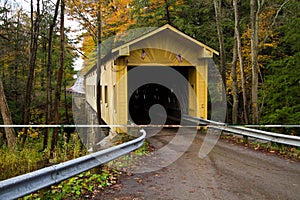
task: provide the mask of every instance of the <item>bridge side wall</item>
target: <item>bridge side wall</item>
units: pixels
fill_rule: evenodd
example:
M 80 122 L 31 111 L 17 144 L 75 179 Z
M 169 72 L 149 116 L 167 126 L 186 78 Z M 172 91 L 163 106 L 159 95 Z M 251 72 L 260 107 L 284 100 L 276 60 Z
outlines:
M 89 105 L 96 111 L 97 111 L 97 93 L 96 82 L 97 76 L 96 69 L 85 76 L 85 86 L 86 100 Z

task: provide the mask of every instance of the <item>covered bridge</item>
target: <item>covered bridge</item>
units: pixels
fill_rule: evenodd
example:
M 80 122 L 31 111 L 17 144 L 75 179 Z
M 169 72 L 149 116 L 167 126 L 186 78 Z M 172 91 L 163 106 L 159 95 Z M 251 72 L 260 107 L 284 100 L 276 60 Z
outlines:
M 85 75 L 85 81 L 86 99 L 90 106 L 97 112 L 97 108 L 101 108 L 101 116 L 103 121 L 107 124 L 127 124 L 133 122 L 137 124 L 146 124 L 150 122 L 148 113 L 151 106 L 160 104 L 164 106 L 168 115 L 167 123 L 172 123 L 183 114 L 191 115 L 196 117 L 207 118 L 208 114 L 208 91 L 207 87 L 208 71 L 208 59 L 212 58 L 214 54 L 218 55 L 217 51 L 181 32 L 168 24 L 153 30 L 111 50 L 107 56 L 102 59 L 100 83 L 97 83 L 97 68 L 95 67 L 88 71 Z M 154 79 L 161 75 L 172 82 L 167 83 Z M 168 70 L 174 74 L 167 75 Z

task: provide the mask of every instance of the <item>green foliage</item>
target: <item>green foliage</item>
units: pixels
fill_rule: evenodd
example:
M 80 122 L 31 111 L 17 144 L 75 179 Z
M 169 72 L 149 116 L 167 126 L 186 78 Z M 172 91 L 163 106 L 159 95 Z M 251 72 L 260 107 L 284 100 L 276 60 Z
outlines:
M 274 59 L 269 62 L 265 72 L 265 90 L 266 98 L 262 114 L 261 123 L 268 124 L 299 124 L 300 118 L 300 97 L 299 93 L 300 75 L 300 48 L 299 44 L 300 36 L 299 20 L 299 2 L 292 1 L 288 4 L 287 9 L 294 12 L 284 12 L 280 18 L 282 25 L 275 29 L 280 36 L 280 42 L 276 50 L 272 52 Z M 299 130 L 285 129 L 283 132 L 290 134 L 300 134 Z
M 262 123 L 271 124 L 298 124 L 300 120 L 300 97 L 299 93 L 300 75 L 300 66 L 299 62 L 300 57 L 300 53 L 298 53 L 292 57 L 288 57 L 274 62 L 269 65 L 270 73 L 266 77 L 266 98 L 265 111 L 263 114 L 261 121 Z
M 164 1 L 152 0 L 153 1 L 147 0 L 141 0 L 143 1 L 137 0 L 133 0 L 131 4 L 133 7 L 132 14 L 132 18 L 136 18 L 136 24 L 133 26 L 144 27 L 158 27 L 163 25 L 167 23 L 166 8 Z M 168 3 L 171 5 L 174 5 L 174 0 L 172 0 Z M 173 19 L 173 15 L 171 15 L 172 17 Z
M 280 21 L 281 19 L 282 26 L 278 27 L 278 31 L 281 33 L 282 39 L 282 44 L 280 48 L 280 52 L 281 51 L 287 55 L 293 55 L 300 52 L 300 43 L 299 41 L 300 29 L 299 25 L 300 21 L 300 14 L 299 9 L 300 11 L 300 5 L 299 1 L 295 0 L 291 0 L 287 5 L 287 6 L 284 13 L 280 16 Z
M 171 25 L 177 28 L 185 33 L 190 36 L 197 39 L 206 44 L 218 50 L 218 40 L 214 17 L 215 15 L 213 3 L 212 1 L 205 1 L 183 0 L 177 1 L 171 0 L 167 0 L 168 4 L 170 20 Z M 141 0 L 133 0 L 132 3 L 133 8 L 132 13 L 132 17 L 136 18 L 136 24 L 132 27 L 159 27 L 167 23 L 166 1 L 161 1 L 157 0 L 153 1 L 147 0 L 139 1 Z M 225 18 L 230 20 L 224 27 L 229 28 L 224 32 L 229 35 L 232 32 L 232 27 L 233 21 L 229 18 Z M 229 45 L 230 41 L 231 40 L 227 40 Z M 229 12 L 223 12 L 226 13 L 231 13 Z
M 100 189 L 116 183 L 117 178 L 120 173 L 114 170 L 111 170 L 106 168 L 99 173 L 94 173 L 90 170 L 68 179 L 55 186 L 51 186 L 51 189 L 44 192 L 43 195 L 45 199 L 75 199 L 90 198 L 92 193 L 94 189 Z M 41 194 L 32 194 L 24 198 L 26 199 L 37 198 Z
M 149 142 L 145 141 L 141 147 L 134 151 L 134 154 L 140 156 L 147 155 L 145 154 L 149 153 Z
M 137 167 L 138 166 L 137 163 L 143 162 L 139 159 L 143 156 L 148 155 L 151 151 L 152 148 L 151 147 L 147 141 L 145 141 L 143 145 L 138 149 L 134 151 L 129 154 L 124 155 L 108 163 L 109 168 L 114 168 L 120 171 L 127 172 L 125 171 L 130 171 L 130 169 L 133 169 Z
M 54 163 L 58 163 L 77 158 L 83 156 L 87 154 L 87 152 L 82 143 L 77 133 L 75 133 L 71 134 L 69 140 L 67 137 L 67 133 L 65 133 L 62 129 L 59 134 L 58 144 L 57 149 L 57 156 L 52 159 L 50 159 L 50 162 Z M 51 145 L 49 144 L 47 149 L 44 150 L 44 153 L 47 158 L 50 158 L 50 147 Z M 51 142 L 51 138 L 50 136 L 50 140 Z

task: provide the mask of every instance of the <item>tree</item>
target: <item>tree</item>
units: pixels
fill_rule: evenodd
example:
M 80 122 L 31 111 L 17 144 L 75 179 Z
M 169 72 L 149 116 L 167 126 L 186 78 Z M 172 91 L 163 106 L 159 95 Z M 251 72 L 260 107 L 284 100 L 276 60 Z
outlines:
M 252 123 L 254 124 L 258 124 L 258 53 L 259 37 L 258 33 L 259 29 L 259 16 L 261 8 L 263 5 L 264 0 L 260 1 L 261 0 L 250 0 L 250 14 L 251 34 L 251 52 L 252 80 L 252 86 L 251 84 L 252 92 L 252 101 L 251 105 L 252 109 Z
M 75 0 L 66 0 L 66 12 L 75 20 L 77 20 L 89 36 L 93 38 L 94 42 L 94 48 L 96 47 L 97 39 L 97 10 L 100 3 L 101 5 L 101 26 L 103 27 L 102 32 L 102 38 L 106 39 L 112 36 L 125 31 L 132 25 L 135 23 L 135 19 L 131 15 L 132 6 L 130 5 L 132 0 L 105 0 L 97 1 Z
M 1 47 L 0 50 L 1 54 L 0 59 L 0 71 L 2 82 L 6 92 L 6 99 L 11 111 L 13 122 L 20 125 L 22 119 L 22 115 L 21 115 L 24 103 L 24 93 L 25 83 L 24 79 L 28 64 L 29 57 L 28 56 L 28 47 L 29 45 L 27 23 L 28 18 L 25 13 L 22 9 L 18 10 L 14 10 L 9 4 L 3 6 L 5 7 L 0 7 L 0 31 L 1 35 L 0 42 Z
M 237 124 L 238 122 L 238 114 L 239 98 L 238 91 L 237 74 L 236 70 L 237 66 L 237 58 L 238 60 L 237 51 L 237 46 L 236 33 L 234 38 L 233 52 L 232 65 L 231 70 L 231 74 L 232 84 L 231 84 L 233 100 L 232 111 L 232 122 L 233 124 Z M 237 1 L 233 0 L 234 4 L 237 3 L 235 2 Z
M 299 52 L 289 57 L 285 56 L 283 58 L 273 61 L 268 67 L 269 74 L 265 78 L 265 83 L 268 88 L 266 92 L 266 103 L 262 118 L 262 122 L 266 124 L 299 124 L 300 116 L 300 97 L 299 93 L 300 75 L 299 64 L 300 54 Z M 297 134 L 300 134 L 299 129 Z M 300 38 L 299 36 L 296 37 Z
M 136 19 L 136 25 L 134 26 L 142 27 L 140 26 L 154 27 L 161 26 L 167 23 L 172 25 L 176 25 L 174 23 L 179 10 L 181 6 L 189 3 L 185 0 L 181 0 L 177 1 L 173 0 L 133 0 L 131 4 L 132 8 L 132 18 Z
M 165 8 L 166 16 L 166 20 L 168 24 L 172 25 L 170 13 L 170 8 L 169 1 L 167 0 L 165 0 Z
M 32 97 L 31 99 L 34 77 L 34 73 L 37 57 L 38 44 L 40 27 L 41 14 L 40 11 L 40 0 L 37 0 L 36 5 L 37 9 L 35 13 L 34 10 L 33 0 L 31 0 L 31 36 L 30 43 L 31 41 L 30 48 L 30 52 L 29 69 L 29 73 L 27 79 L 25 97 L 25 101 L 23 115 L 23 124 L 29 124 L 30 118 L 30 108 Z M 25 142 L 27 135 L 27 129 L 26 127 L 24 132 L 25 132 L 23 140 L 23 144 Z
M 235 34 L 237 49 L 238 56 L 239 60 L 240 70 L 241 79 L 243 102 L 243 106 L 244 120 L 247 125 L 248 123 L 248 111 L 247 100 L 246 85 L 246 81 L 244 71 L 244 65 L 242 51 L 242 46 L 240 33 L 239 29 L 239 20 L 238 5 L 236 0 L 233 1 L 233 2 L 235 21 Z
M 13 124 L 10 111 L 8 106 L 7 103 L 6 99 L 2 82 L 1 78 L 0 81 L 0 109 L 4 125 L 11 125 Z M 16 142 L 16 135 L 15 130 L 11 127 L 5 127 L 5 133 L 7 141 L 9 147 L 12 148 L 15 146 Z
M 57 77 L 57 83 L 55 93 L 54 112 L 54 120 L 55 124 L 59 124 L 60 123 L 59 116 L 59 106 L 61 97 L 62 77 L 63 79 L 64 66 L 65 48 L 64 43 L 65 45 L 64 21 L 65 1 L 63 0 L 60 1 L 61 5 L 61 14 L 60 19 L 61 17 L 60 24 L 60 63 L 58 72 Z M 58 137 L 58 127 L 54 128 L 54 129 L 51 146 L 51 152 L 54 153 L 56 152 L 56 148 Z
M 54 94 L 48 92 L 48 98 L 46 98 L 47 90 L 51 92 L 57 80 L 53 75 L 57 76 L 58 67 L 54 68 L 59 64 L 59 51 L 56 50 L 59 45 L 59 41 L 58 24 L 55 16 L 55 4 L 48 1 L 41 0 L 37 1 L 29 1 L 28 4 L 32 8 L 32 12 L 27 12 L 17 5 L 6 1 L 5 7 L 0 6 L 0 40 L 1 50 L 0 65 L 0 74 L 5 92 L 7 103 L 11 111 L 13 124 L 45 124 L 46 116 L 53 112 L 53 103 L 48 103 L 46 99 L 54 99 Z M 66 40 L 67 48 L 65 62 L 71 68 L 66 71 L 65 85 L 70 86 L 70 82 L 74 81 L 71 74 L 75 74 L 71 67 L 72 61 L 77 55 L 74 54 L 74 48 L 70 40 Z M 44 149 L 47 146 L 48 136 L 44 136 Z M 53 123 L 52 119 L 49 117 L 46 123 Z M 26 139 L 26 133 L 22 139 L 24 143 Z M 46 86 L 47 79 L 52 81 Z M 23 130 L 19 133 L 27 132 Z M 48 111 L 44 112 L 47 108 L 48 106 Z M 27 115 L 27 119 L 23 118 Z M 25 102 L 25 96 L 27 99 Z
M 224 90 L 222 93 L 222 98 L 225 102 L 226 100 L 226 71 L 225 60 L 225 56 L 224 41 L 222 24 L 221 11 L 221 5 L 222 1 L 220 0 L 214 0 L 214 4 L 215 12 L 216 23 L 218 35 L 219 44 L 220 58 L 220 71 L 222 79 L 224 86 Z
M 51 112 L 52 114 L 52 84 L 51 80 L 52 74 L 52 62 L 53 56 L 52 58 L 53 46 L 53 41 L 54 27 L 55 29 L 57 19 L 60 2 L 60 0 L 57 0 L 55 7 L 54 15 L 51 23 L 50 24 L 49 30 L 48 47 L 48 52 L 47 71 L 47 87 L 46 92 L 47 90 L 47 94 L 46 117 L 46 124 L 49 124 L 51 121 L 52 117 Z M 46 149 L 48 144 L 48 138 L 49 130 L 50 129 L 46 128 L 44 137 L 43 148 Z

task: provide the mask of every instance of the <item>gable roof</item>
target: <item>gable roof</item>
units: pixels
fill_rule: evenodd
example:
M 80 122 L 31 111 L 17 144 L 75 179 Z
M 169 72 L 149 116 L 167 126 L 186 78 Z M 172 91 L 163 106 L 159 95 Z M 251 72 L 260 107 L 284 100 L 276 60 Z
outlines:
M 168 24 L 167 24 L 163 26 L 147 33 L 133 40 L 119 46 L 113 49 L 112 48 L 112 53 L 115 53 L 128 46 L 130 46 L 141 41 L 150 37 L 156 34 L 168 29 L 178 34 L 184 38 L 209 51 L 217 55 L 219 55 L 219 52 L 210 47 L 195 39 L 191 37 L 180 31 L 172 26 Z

